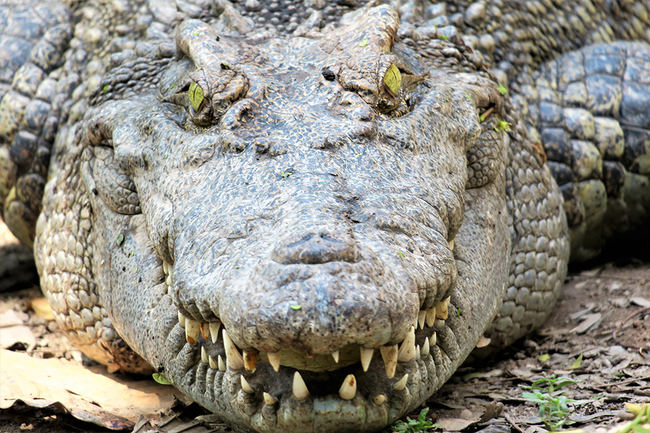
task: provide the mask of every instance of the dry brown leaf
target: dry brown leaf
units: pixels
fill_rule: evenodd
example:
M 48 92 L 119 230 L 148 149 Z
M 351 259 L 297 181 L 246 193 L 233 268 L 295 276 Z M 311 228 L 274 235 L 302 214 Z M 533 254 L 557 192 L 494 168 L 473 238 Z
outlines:
M 29 317 L 21 317 L 22 313 L 20 314 L 14 310 L 8 310 L 0 314 L 0 327 L 7 327 L 19 325 L 23 325 L 25 320 Z
M 477 423 L 479 421 L 479 417 L 473 419 L 453 418 L 439 418 L 436 422 L 437 425 L 445 431 L 461 431 L 473 424 Z
M 581 334 L 586 332 L 595 325 L 597 325 L 601 320 L 603 316 L 599 313 L 594 313 L 592 314 L 587 314 L 583 316 L 583 320 L 580 324 L 573 328 L 570 332 L 573 333 Z
M 23 343 L 28 351 L 35 346 L 36 340 L 34 335 L 29 327 L 21 325 L 17 326 L 4 327 L 0 328 L 0 348 L 3 349 L 9 348 L 13 346 L 17 343 Z
M 479 348 L 485 347 L 489 345 L 491 341 L 491 339 L 484 336 L 481 336 L 478 341 L 476 347 Z
M 647 299 L 642 297 L 632 297 L 631 299 L 630 297 L 631 304 L 632 303 L 641 307 L 648 308 L 650 308 L 650 300 Z
M 36 343 L 35 337 L 30 328 L 24 325 L 20 314 L 12 309 L 0 314 L 0 348 L 4 349 L 13 346 L 17 343 L 22 343 L 30 350 Z
M 37 316 L 38 316 L 46 320 L 54 320 L 54 315 L 48 302 L 45 297 L 38 297 L 40 298 L 35 298 L 30 301 L 30 305 L 32 309 L 36 312 Z
M 103 367 L 90 369 L 62 359 L 42 359 L 34 358 L 22 353 L 0 350 L 0 409 L 10 408 L 18 399 L 31 407 L 45 407 L 57 402 L 61 403 L 75 418 L 115 430 L 131 428 L 141 415 L 150 418 L 155 418 L 157 413 L 173 406 L 177 400 L 182 398 L 181 394 L 172 387 L 159 385 L 150 379 L 133 380 L 100 372 Z

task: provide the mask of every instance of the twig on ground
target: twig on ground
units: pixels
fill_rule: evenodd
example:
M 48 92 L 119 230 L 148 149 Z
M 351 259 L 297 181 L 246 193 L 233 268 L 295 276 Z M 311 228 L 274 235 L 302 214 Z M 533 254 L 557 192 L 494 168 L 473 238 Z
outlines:
M 517 424 L 508 414 L 504 413 L 503 415 L 505 419 L 512 427 L 514 429 L 518 432 L 521 433 L 525 433 Z

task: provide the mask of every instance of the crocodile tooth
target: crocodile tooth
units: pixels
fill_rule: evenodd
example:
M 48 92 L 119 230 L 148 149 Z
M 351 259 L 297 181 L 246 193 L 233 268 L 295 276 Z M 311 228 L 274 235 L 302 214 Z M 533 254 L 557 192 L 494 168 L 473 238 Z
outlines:
M 179 310 L 178 312 L 178 320 L 179 324 L 181 327 L 185 327 L 186 322 L 186 318 Z
M 244 361 L 242 356 L 236 346 L 232 341 L 227 333 L 226 329 L 223 329 L 222 333 L 224 345 L 228 366 L 234 370 L 238 370 L 244 368 Z
M 449 241 L 449 248 L 452 252 L 454 250 L 455 244 L 453 239 Z
M 406 337 L 400 346 L 398 354 L 398 362 L 409 362 L 415 358 L 415 330 L 412 325 Z
M 437 342 L 437 335 L 435 331 L 434 331 L 431 336 L 430 339 L 430 344 L 431 346 L 435 346 Z
M 244 350 L 243 353 L 244 366 L 246 370 L 255 371 L 256 367 L 256 364 L 259 353 L 255 351 L 248 351 Z
M 201 346 L 201 361 L 204 363 L 208 363 L 209 361 L 208 359 L 208 355 L 206 351 L 204 346 Z
M 209 323 L 209 330 L 211 338 L 212 343 L 214 344 L 217 342 L 218 338 L 219 331 L 221 324 L 221 322 L 217 319 L 216 321 L 210 322 Z
M 297 370 L 294 374 L 292 389 L 293 397 L 300 401 L 305 399 L 309 396 L 309 392 L 305 383 L 302 377 Z
M 218 355 L 217 361 L 218 369 L 221 371 L 226 371 L 226 364 L 221 356 L 222 355 Z
M 389 379 L 394 377 L 397 364 L 398 360 L 398 345 L 393 345 L 391 346 L 384 346 L 380 347 L 380 352 L 385 365 L 386 374 Z
M 188 343 L 192 344 L 196 344 L 198 338 L 200 325 L 199 322 L 188 318 L 186 318 L 185 325 L 186 339 Z
M 250 394 L 254 393 L 254 391 L 250 384 L 248 382 L 243 375 L 240 375 L 240 381 L 242 390 L 247 393 Z
M 446 320 L 448 317 L 448 309 L 450 302 L 450 297 L 448 296 L 439 303 L 436 307 L 436 318 Z
M 202 336 L 206 341 L 210 340 L 210 331 L 209 326 L 207 322 L 203 322 L 201 323 L 200 324 L 200 332 Z
M 263 398 L 266 404 L 270 406 L 275 405 L 273 404 L 277 403 L 277 399 L 275 398 L 270 394 L 266 392 L 263 392 Z
M 217 369 L 218 367 L 217 361 L 215 361 L 215 360 L 212 356 L 208 356 L 208 359 L 209 367 L 213 369 Z
M 428 327 L 433 327 L 435 323 L 436 315 L 436 309 L 437 308 L 433 307 L 426 310 L 426 319 L 425 319 L 427 328 Z
M 339 390 L 339 396 L 344 400 L 350 400 L 354 398 L 356 394 L 357 387 L 356 380 L 355 376 L 352 374 L 348 374 L 345 378 Z
M 421 354 L 422 356 L 426 356 L 430 354 L 430 344 L 429 339 L 430 338 L 426 337 L 422 347 L 421 350 Z
M 415 352 L 415 358 L 416 360 L 420 360 L 421 356 L 420 350 L 420 345 L 416 345 Z
M 485 347 L 489 345 L 491 341 L 491 339 L 484 336 L 481 336 L 478 342 L 477 343 L 476 347 L 479 348 Z
M 393 385 L 393 389 L 399 391 L 405 389 L 408 379 L 409 375 L 407 374 L 405 374 L 400 380 Z
M 166 276 L 169 274 L 169 264 L 167 262 L 163 261 L 162 264 L 163 271 Z
M 382 405 L 386 400 L 386 396 L 383 394 L 379 394 L 374 397 L 373 398 L 373 402 L 377 405 Z
M 360 358 L 362 367 L 364 372 L 367 372 L 368 369 L 372 359 L 374 353 L 374 349 L 370 348 L 365 348 L 361 347 L 360 350 Z
M 331 354 L 336 364 L 337 363 L 339 362 L 339 352 L 338 350 L 334 352 L 331 353 L 333 354 Z
M 281 364 L 280 363 L 280 354 L 277 352 L 273 353 L 269 352 L 267 355 L 269 362 L 274 370 L 278 373 Z
M 166 276 L 165 282 L 167 286 L 172 286 L 173 282 L 171 273 Z
M 418 313 L 418 326 L 420 329 L 424 329 L 424 327 L 426 316 L 426 311 L 424 310 L 420 310 Z

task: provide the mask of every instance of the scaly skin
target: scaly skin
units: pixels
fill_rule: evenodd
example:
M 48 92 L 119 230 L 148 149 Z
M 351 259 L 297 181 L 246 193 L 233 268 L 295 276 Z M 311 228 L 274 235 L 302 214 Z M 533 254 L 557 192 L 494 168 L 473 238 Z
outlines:
M 647 29 L 634 21 L 647 20 L 648 2 L 597 7 L 587 2 L 565 11 L 547 1 L 459 3 L 447 7 L 405 4 L 399 13 L 387 6 L 356 10 L 313 2 L 313 10 L 298 2 L 267 6 L 198 0 L 177 5 L 163 1 L 72 4 L 47 3 L 58 26 L 59 56 L 36 74 L 29 67 L 13 66 L 6 75 L 29 78 L 6 84 L 0 107 L 0 193 L 5 221 L 33 248 L 42 286 L 62 328 L 84 353 L 114 369 L 137 372 L 160 371 L 188 396 L 232 423 L 259 431 L 376 431 L 420 405 L 453 374 L 485 333 L 492 340 L 488 350 L 506 345 L 542 323 L 559 294 L 569 258 L 569 231 L 564 206 L 571 218 L 572 251 L 592 256 L 601 244 L 584 236 L 585 228 L 599 227 L 605 195 L 582 203 L 583 219 L 577 218 L 552 177 L 538 139 L 561 127 L 545 115 L 551 102 L 566 102 L 571 89 L 548 84 L 557 54 L 610 37 L 649 40 Z M 596 154 L 580 152 L 569 163 L 571 191 L 594 191 L 578 183 L 602 181 L 631 225 L 648 212 L 648 175 L 643 148 L 612 133 L 608 141 L 590 132 L 589 121 L 568 122 L 591 109 L 601 130 L 617 130 L 605 116 L 619 117 L 632 136 L 647 133 L 647 113 L 634 109 L 650 98 L 642 70 L 650 65 L 648 45 L 619 42 L 609 60 L 601 61 L 597 47 L 572 52 L 586 65 L 612 65 L 619 58 L 626 67 L 604 71 L 620 79 L 623 87 L 593 87 L 605 97 L 574 100 L 563 111 L 572 149 L 588 149 L 589 139 L 606 159 L 627 158 L 616 184 L 593 168 Z M 29 138 L 48 121 L 55 118 L 58 133 L 40 136 L 40 145 L 53 155 L 44 192 L 22 180 L 45 174 Z M 36 45 L 51 23 L 18 24 L 38 2 L 2 6 L 27 43 Z M 568 82 L 599 82 L 602 70 L 587 68 Z M 55 101 L 42 117 L 27 109 L 31 99 Z M 38 64 L 38 49 L 12 63 Z M 622 112 L 602 111 L 603 100 L 620 104 Z M 566 30 L 563 36 L 543 37 L 556 26 Z M 35 89 L 55 87 L 49 99 Z M 68 19 L 77 17 L 73 37 Z M 512 100 L 500 84 L 510 84 Z

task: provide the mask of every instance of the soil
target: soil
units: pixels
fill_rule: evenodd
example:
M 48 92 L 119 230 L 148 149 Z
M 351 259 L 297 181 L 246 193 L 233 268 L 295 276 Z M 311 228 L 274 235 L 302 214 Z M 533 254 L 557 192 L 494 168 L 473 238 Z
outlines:
M 631 258 L 601 261 L 573 270 L 567 280 L 563 296 L 545 325 L 534 334 L 488 360 L 462 367 L 452 379 L 427 402 L 428 413 L 426 419 L 438 424 L 436 431 L 499 432 L 533 433 L 566 428 L 579 428 L 585 431 L 605 431 L 631 417 L 625 409 L 625 403 L 650 402 L 650 257 Z M 42 296 L 37 286 L 29 284 L 30 278 L 20 278 L 13 290 L 0 293 L 0 314 L 13 309 L 36 337 L 36 344 L 28 350 L 24 345 L 16 344 L 9 350 L 27 352 L 30 356 L 66 358 L 78 363 L 86 362 L 58 331 L 56 324 L 40 317 L 31 309 L 30 300 Z M 10 409 L 0 410 L 0 433 L 34 432 L 38 433 L 101 432 L 111 431 L 73 418 L 60 404 L 38 409 L 17 402 Z M 133 431 L 142 432 L 208 432 L 227 432 L 231 429 L 215 421 L 195 405 L 177 408 L 165 425 L 148 422 L 139 423 Z M 562 411 L 567 417 L 552 418 L 549 412 L 554 403 L 561 403 L 564 397 L 566 406 Z M 16 243 L 0 224 L 0 255 L 6 244 Z M 385 429 L 384 433 L 400 429 L 395 426 Z M 550 390 L 550 386 L 557 386 L 567 385 L 558 390 Z M 415 420 L 419 411 L 409 417 Z

